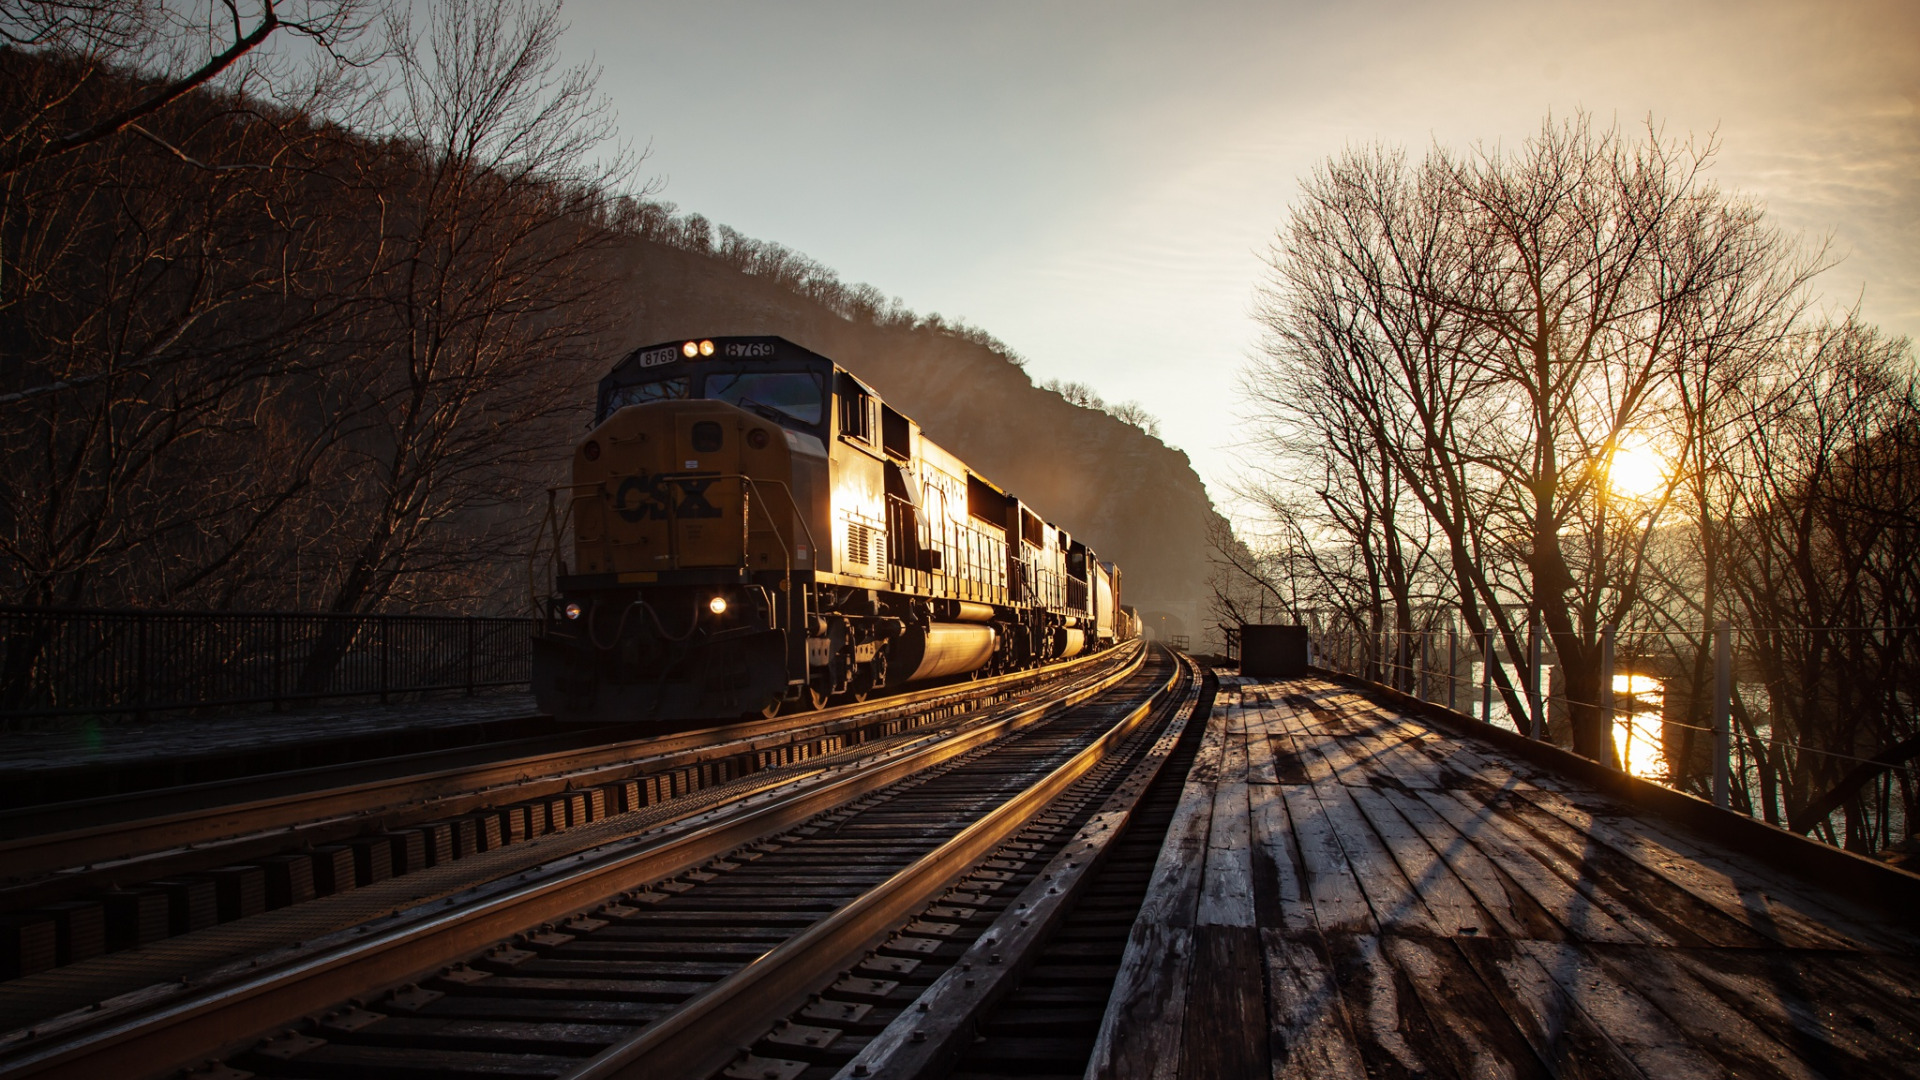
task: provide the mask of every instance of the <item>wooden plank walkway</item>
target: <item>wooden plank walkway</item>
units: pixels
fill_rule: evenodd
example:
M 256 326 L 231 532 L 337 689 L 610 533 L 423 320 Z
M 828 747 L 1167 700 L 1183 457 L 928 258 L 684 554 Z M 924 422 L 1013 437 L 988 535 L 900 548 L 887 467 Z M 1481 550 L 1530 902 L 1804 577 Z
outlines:
M 1265 684 L 1227 676 L 1128 948 L 1088 1076 L 1120 1078 L 1920 1077 L 1920 939 L 1826 893 L 1562 778 L 1313 678 Z

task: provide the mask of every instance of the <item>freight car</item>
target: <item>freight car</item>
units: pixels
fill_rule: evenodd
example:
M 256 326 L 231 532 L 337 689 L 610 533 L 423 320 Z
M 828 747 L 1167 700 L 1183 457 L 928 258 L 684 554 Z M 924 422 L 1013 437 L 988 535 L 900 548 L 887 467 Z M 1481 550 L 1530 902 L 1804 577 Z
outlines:
M 808 709 L 917 681 L 1018 670 L 1132 638 L 1138 625 L 1120 605 L 1120 570 L 923 435 L 916 424 L 833 361 L 775 336 L 677 340 L 637 349 L 600 382 L 595 426 L 574 449 L 571 483 L 549 511 L 549 538 L 561 557 L 534 646 L 533 686 L 541 708 L 557 718 L 590 721 L 668 721 Z

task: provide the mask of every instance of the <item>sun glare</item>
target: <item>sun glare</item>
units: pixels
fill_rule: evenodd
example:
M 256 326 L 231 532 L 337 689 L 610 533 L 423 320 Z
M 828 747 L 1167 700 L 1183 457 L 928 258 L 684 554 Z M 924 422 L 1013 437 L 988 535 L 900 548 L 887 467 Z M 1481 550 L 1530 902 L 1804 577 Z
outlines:
M 1608 475 L 1609 486 L 1618 495 L 1639 499 L 1654 498 L 1665 490 L 1669 481 L 1669 464 L 1666 458 L 1655 446 L 1644 440 L 1623 439 L 1613 452 Z
M 1645 675 L 1616 673 L 1613 678 L 1616 708 L 1614 727 L 1615 742 L 1626 769 L 1631 775 L 1660 779 L 1668 777 L 1668 766 L 1664 755 L 1662 713 L 1663 685 L 1658 679 Z

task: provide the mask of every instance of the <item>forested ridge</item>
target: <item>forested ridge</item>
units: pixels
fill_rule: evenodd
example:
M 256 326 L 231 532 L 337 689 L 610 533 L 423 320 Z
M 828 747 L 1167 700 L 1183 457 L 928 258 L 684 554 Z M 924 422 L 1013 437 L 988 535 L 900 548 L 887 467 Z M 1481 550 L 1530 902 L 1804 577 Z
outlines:
M 1016 356 L 981 330 L 913 313 L 870 286 L 849 286 L 816 262 L 660 203 L 618 138 L 591 71 L 559 66 L 555 8 L 505 0 L 447 0 L 419 11 L 306 4 L 298 21 L 270 6 L 276 26 L 236 24 L 232 41 L 298 34 L 341 62 L 295 65 L 236 46 L 218 78 L 199 78 L 214 61 L 147 67 L 169 44 L 167 24 L 50 22 L 26 48 L 16 10 L 0 58 L 0 452 L 0 601 L 18 604 L 223 609 L 519 611 L 529 595 L 526 554 L 546 496 L 588 420 L 596 379 L 633 346 L 685 335 L 780 334 L 848 365 L 936 439 L 1125 567 L 1130 600 L 1193 602 L 1203 593 L 1211 505 L 1185 457 L 1143 431 L 1144 412 L 1083 406 L 1034 385 Z

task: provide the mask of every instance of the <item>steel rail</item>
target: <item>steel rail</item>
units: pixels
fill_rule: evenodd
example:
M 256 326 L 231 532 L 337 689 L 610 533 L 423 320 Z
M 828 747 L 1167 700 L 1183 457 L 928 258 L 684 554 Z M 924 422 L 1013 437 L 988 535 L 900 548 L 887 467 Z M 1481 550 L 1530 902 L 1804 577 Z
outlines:
M 644 1077 L 699 1077 L 725 1067 L 738 1053 L 742 1032 L 757 1032 L 801 1006 L 828 974 L 848 966 L 882 943 L 897 926 L 937 898 L 1095 766 L 1148 718 L 1181 678 L 1184 669 L 1176 663 L 1165 684 L 1071 759 L 885 882 L 703 992 L 627 1041 L 614 1045 L 567 1075 L 566 1080 L 627 1080 Z
M 998 1005 L 1029 971 L 1122 842 L 1148 794 L 1175 755 L 1176 746 L 1192 728 L 1203 734 L 1211 713 L 1200 709 L 1212 696 L 1210 672 L 1203 677 L 1196 664 L 1183 657 L 1192 683 L 1173 705 L 1174 713 L 1156 742 L 1077 831 L 989 927 L 922 992 L 913 1006 L 903 1010 L 834 1074 L 834 1079 L 911 1080 L 945 1074 L 973 1041 L 980 1019 Z M 1184 776 L 1168 776 L 1177 789 Z
M 1129 663 L 1053 700 L 1028 705 L 994 721 L 979 723 L 912 749 L 886 751 L 883 760 L 866 767 L 841 766 L 702 814 L 681 827 L 607 844 L 600 851 L 568 856 L 539 870 L 400 913 L 375 925 L 322 938 L 285 960 L 258 967 L 217 988 L 180 988 L 168 998 L 91 1025 L 78 1025 L 0 1056 L 0 1077 L 156 1075 L 193 1064 L 255 1033 L 267 1031 L 371 990 L 400 983 L 459 960 L 528 927 L 558 920 L 621 892 L 686 872 L 764 836 L 777 833 L 1109 691 L 1141 667 L 1146 651 L 1136 648 Z
M 134 820 L 0 840 L 0 861 L 10 876 L 59 875 L 0 890 L 13 907 L 60 898 L 76 889 L 107 887 L 149 877 L 209 868 L 284 851 L 291 843 L 326 842 L 361 831 L 369 818 L 384 818 L 383 827 L 463 813 L 499 802 L 501 787 L 514 787 L 514 798 L 535 798 L 630 775 L 642 769 L 667 770 L 837 734 L 1087 671 L 1126 656 L 1110 652 L 965 684 L 930 688 L 873 702 L 824 710 L 796 726 L 792 717 L 765 719 L 479 764 L 458 766 L 258 798 Z M 365 769 L 370 763 L 257 777 L 258 783 L 295 783 L 310 772 Z

